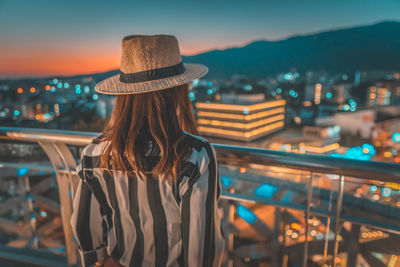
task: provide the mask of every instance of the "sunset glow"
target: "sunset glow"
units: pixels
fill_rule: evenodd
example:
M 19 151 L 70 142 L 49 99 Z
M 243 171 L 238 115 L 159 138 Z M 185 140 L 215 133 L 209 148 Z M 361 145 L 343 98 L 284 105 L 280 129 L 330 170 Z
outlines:
M 183 2 L 178 0 L 164 1 L 126 1 L 122 4 L 101 0 L 94 2 L 73 0 L 69 1 L 30 0 L 0 1 L 0 37 L 0 78 L 13 77 L 27 77 L 59 75 L 69 75 L 100 72 L 117 69 L 119 65 L 121 40 L 124 36 L 134 34 L 171 34 L 178 38 L 182 55 L 192 55 L 216 49 L 223 49 L 242 46 L 256 40 L 280 40 L 294 35 L 305 34 L 354 25 L 369 24 L 384 20 L 400 20 L 400 1 L 376 1 L 366 2 L 361 0 L 322 2 L 307 0 L 300 2 L 294 0 L 276 1 L 254 0 L 251 4 L 241 1 L 205 1 L 201 3 Z

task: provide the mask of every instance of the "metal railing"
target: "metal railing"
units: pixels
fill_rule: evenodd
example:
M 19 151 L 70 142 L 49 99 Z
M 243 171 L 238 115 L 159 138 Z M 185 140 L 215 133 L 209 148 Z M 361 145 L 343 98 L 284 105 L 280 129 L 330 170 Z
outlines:
M 312 238 L 310 234 L 310 221 L 314 215 L 326 218 L 326 228 L 327 234 L 333 228 L 334 238 L 330 242 L 326 236 L 323 244 L 325 261 L 330 247 L 330 266 L 335 266 L 338 254 L 340 250 L 340 232 L 345 221 L 381 229 L 388 232 L 396 234 L 400 233 L 400 207 L 394 207 L 368 201 L 364 202 L 358 197 L 354 197 L 350 194 L 344 194 L 345 184 L 349 182 L 363 184 L 375 183 L 383 185 L 387 183 L 400 183 L 400 168 L 398 164 L 370 161 L 352 160 L 322 156 L 280 152 L 263 149 L 214 144 L 217 153 L 220 170 L 220 176 L 225 179 L 232 179 L 237 182 L 230 185 L 225 184 L 222 197 L 226 200 L 225 219 L 226 223 L 225 227 L 228 250 L 227 265 L 232 266 L 235 258 L 233 237 L 238 232 L 234 228 L 235 212 L 238 202 L 251 205 L 256 203 L 275 207 L 276 220 L 283 211 L 294 210 L 305 212 L 305 230 L 302 257 L 302 266 L 309 266 L 309 246 Z M 71 152 L 70 146 L 83 147 L 99 134 L 83 132 L 19 128 L 0 127 L 0 139 L 7 140 L 11 142 L 18 141 L 39 144 L 46 153 L 55 171 L 59 190 L 62 223 L 64 232 L 67 261 L 70 266 L 78 263 L 77 254 L 69 221 L 72 209 L 72 202 L 78 179 L 75 169 L 77 165 L 76 155 Z M 276 186 L 282 194 L 289 191 L 295 194 L 297 199 L 293 201 L 288 201 L 276 196 L 260 196 L 246 190 L 245 183 L 264 184 Z M 364 216 L 362 209 L 367 204 L 376 205 L 378 216 Z M 336 190 L 332 187 L 326 188 L 312 184 L 328 179 L 323 175 L 329 175 L 330 180 L 335 180 Z M 275 266 L 287 264 L 287 257 L 290 253 L 286 251 L 286 258 L 278 259 L 271 256 Z M 271 231 L 268 235 L 273 236 L 275 244 L 280 244 L 284 241 L 278 241 L 279 235 Z M 301 181 L 292 181 L 288 176 L 298 176 L 302 177 Z M 284 176 L 276 174 L 282 174 L 285 170 L 289 170 Z M 352 212 L 361 208 L 361 212 Z M 350 255 L 350 262 L 355 261 Z M 326 206 L 318 204 L 327 202 Z M 355 266 L 354 262 L 347 265 Z M 386 216 L 391 213 L 394 217 Z M 256 231 L 259 226 L 255 225 Z

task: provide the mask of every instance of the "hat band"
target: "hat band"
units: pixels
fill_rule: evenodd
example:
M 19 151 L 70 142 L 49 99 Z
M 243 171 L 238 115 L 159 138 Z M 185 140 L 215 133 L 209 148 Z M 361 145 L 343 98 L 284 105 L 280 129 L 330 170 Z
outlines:
M 125 73 L 121 71 L 120 74 L 120 82 L 127 83 L 135 83 L 149 81 L 166 78 L 184 73 L 185 69 L 182 62 L 179 63 L 175 65 L 162 68 L 154 69 L 140 72 L 132 73 Z

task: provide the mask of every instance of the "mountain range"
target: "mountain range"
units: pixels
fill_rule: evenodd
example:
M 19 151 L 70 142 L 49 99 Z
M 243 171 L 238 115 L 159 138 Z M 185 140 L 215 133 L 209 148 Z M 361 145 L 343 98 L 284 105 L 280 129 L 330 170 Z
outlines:
M 294 69 L 300 72 L 311 71 L 322 71 L 342 73 L 369 70 L 400 70 L 400 22 L 392 21 L 385 21 L 376 24 L 328 31 L 313 34 L 294 36 L 280 41 L 269 41 L 263 40 L 255 41 L 241 47 L 235 47 L 222 50 L 213 50 L 191 56 L 183 56 L 183 61 L 189 63 L 199 63 L 210 67 L 206 78 L 228 78 L 236 74 L 245 75 L 251 78 L 260 78 Z M 89 75 L 94 76 L 95 80 L 99 81 L 119 73 L 119 69 L 106 72 L 80 75 L 69 77 L 83 77 Z
M 264 40 L 252 42 L 247 45 L 223 50 L 214 50 L 192 56 L 183 56 L 183 62 L 200 63 L 209 67 L 208 78 L 227 78 L 235 74 L 241 74 L 256 78 L 287 71 L 294 69 L 300 72 L 309 71 L 350 72 L 361 70 L 400 70 L 400 22 L 390 21 L 384 21 L 376 24 L 328 31 L 308 35 L 294 36 L 284 40 L 274 41 L 268 41 Z

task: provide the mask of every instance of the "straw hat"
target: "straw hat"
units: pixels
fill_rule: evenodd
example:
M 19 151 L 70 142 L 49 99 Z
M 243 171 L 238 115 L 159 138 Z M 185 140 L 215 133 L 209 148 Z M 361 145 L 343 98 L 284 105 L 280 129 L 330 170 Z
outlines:
M 206 66 L 198 64 L 183 64 L 177 39 L 173 36 L 169 35 L 155 35 L 151 36 L 139 35 L 125 36 L 122 41 L 122 54 L 120 66 L 120 73 L 102 81 L 95 86 L 95 90 L 100 93 L 113 95 L 126 94 L 134 94 L 160 90 L 188 83 L 205 75 L 209 71 Z

